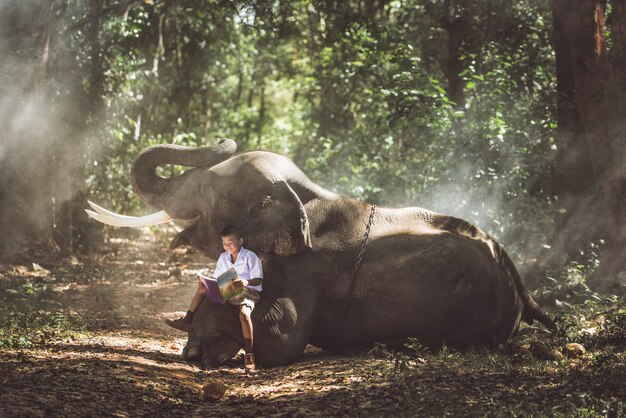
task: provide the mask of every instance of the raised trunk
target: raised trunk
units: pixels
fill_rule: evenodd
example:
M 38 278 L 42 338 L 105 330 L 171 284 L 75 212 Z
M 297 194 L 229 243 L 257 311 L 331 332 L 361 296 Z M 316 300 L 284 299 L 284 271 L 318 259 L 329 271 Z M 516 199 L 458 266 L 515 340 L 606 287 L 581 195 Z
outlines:
M 132 175 L 134 188 L 140 197 L 155 208 L 168 210 L 168 202 L 172 198 L 170 188 L 171 180 L 159 177 L 156 173 L 156 168 L 161 165 L 171 164 L 195 167 L 210 167 L 228 159 L 236 150 L 236 145 L 234 141 L 227 139 L 222 139 L 214 146 L 194 148 L 167 144 L 154 146 L 146 149 L 137 156 L 132 165 Z M 176 213 L 170 213 L 170 216 L 177 217 Z

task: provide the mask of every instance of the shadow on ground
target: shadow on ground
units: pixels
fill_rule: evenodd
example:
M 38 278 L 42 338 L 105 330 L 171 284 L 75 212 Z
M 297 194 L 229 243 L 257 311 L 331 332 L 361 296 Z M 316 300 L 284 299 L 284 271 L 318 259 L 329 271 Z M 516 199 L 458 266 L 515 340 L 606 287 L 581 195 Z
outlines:
M 47 341 L 29 349 L 3 349 L 0 353 L 0 416 L 128 416 L 286 416 L 481 416 L 558 415 L 617 416 L 624 413 L 626 369 L 623 350 L 589 353 L 577 359 L 536 360 L 519 341 L 495 350 L 464 353 L 444 352 L 433 354 L 424 352 L 400 353 L 378 350 L 376 354 L 364 352 L 337 356 L 309 346 L 300 362 L 286 367 L 259 370 L 256 374 L 244 374 L 238 360 L 218 370 L 203 370 L 198 364 L 183 362 L 180 355 L 186 336 L 162 324 L 163 318 L 184 310 L 195 290 L 195 272 L 211 265 L 207 259 L 188 251 L 169 252 L 165 243 L 143 239 L 134 241 L 117 240 L 110 251 L 102 255 L 93 266 L 78 266 L 75 271 L 58 269 L 40 277 L 57 290 L 54 294 L 55 301 L 67 314 L 81 319 L 88 334 L 59 341 Z M 226 385 L 225 396 L 215 403 L 201 398 L 203 384 L 218 380 Z

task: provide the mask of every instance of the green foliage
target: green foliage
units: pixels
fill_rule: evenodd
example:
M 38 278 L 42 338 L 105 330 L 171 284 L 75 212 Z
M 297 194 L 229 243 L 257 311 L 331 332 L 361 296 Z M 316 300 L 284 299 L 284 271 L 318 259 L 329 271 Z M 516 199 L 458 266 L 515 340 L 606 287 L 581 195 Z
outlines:
M 288 155 L 315 181 L 332 190 L 381 205 L 396 206 L 420 206 L 469 219 L 502 242 L 512 255 L 523 254 L 526 261 L 543 257 L 540 244 L 550 242 L 557 210 L 549 185 L 558 146 L 556 139 L 554 52 L 550 43 L 551 19 L 549 5 L 539 0 L 525 0 L 512 3 L 495 0 L 438 2 L 419 0 L 399 0 L 368 6 L 368 2 L 300 0 L 289 2 L 246 1 L 197 3 L 156 1 L 134 3 L 123 13 L 106 13 L 101 20 L 102 110 L 88 143 L 88 184 L 92 198 L 126 214 L 143 212 L 132 190 L 129 171 L 134 156 L 145 147 L 164 142 L 194 146 L 203 145 L 223 136 L 237 140 L 240 152 L 260 148 Z M 71 33 L 69 41 L 88 84 L 91 59 L 86 27 Z M 67 7 L 65 19 L 72 22 L 88 17 L 90 7 L 73 3 Z M 161 176 L 177 174 L 182 168 L 164 167 Z M 456 49 L 451 49 L 449 39 L 460 38 Z M 450 92 L 456 79 L 461 92 Z M 452 57 L 459 63 L 452 68 Z
M 58 304 L 51 301 L 50 294 L 55 291 L 47 285 L 39 285 L 29 282 L 22 284 L 13 283 L 0 290 L 3 294 L 0 297 L 0 347 L 13 348 L 30 348 L 48 343 L 52 341 L 77 336 L 83 332 L 77 320 L 62 312 Z
M 564 344 L 568 342 L 580 343 L 589 349 L 604 350 L 597 355 L 602 356 L 616 349 L 623 349 L 626 341 L 626 309 L 624 302 L 613 296 L 609 296 L 598 300 L 589 299 L 582 304 L 566 306 L 557 316 L 558 331 L 555 337 L 556 344 Z
M 534 297 L 540 302 L 554 306 L 571 308 L 575 305 L 588 302 L 591 303 L 603 302 L 612 303 L 616 296 L 611 295 L 604 295 L 594 291 L 587 285 L 587 278 L 591 276 L 599 264 L 599 259 L 598 255 L 601 244 L 591 243 L 587 250 L 580 252 L 580 259 L 586 261 L 570 261 L 548 273 L 545 277 L 545 281 L 541 283 L 541 287 L 534 292 Z

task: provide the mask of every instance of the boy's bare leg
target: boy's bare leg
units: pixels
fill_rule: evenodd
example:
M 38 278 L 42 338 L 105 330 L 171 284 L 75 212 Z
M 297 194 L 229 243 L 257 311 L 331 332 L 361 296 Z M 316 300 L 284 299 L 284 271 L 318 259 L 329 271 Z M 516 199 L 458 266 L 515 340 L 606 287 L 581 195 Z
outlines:
M 244 339 L 248 339 L 252 340 L 253 331 L 253 327 L 250 315 L 252 311 L 250 307 L 246 305 L 240 305 L 240 319 L 242 327 L 242 331 Z
M 199 307 L 205 297 L 205 289 L 203 285 L 198 281 L 198 287 L 194 296 L 191 301 L 189 309 L 184 317 L 173 320 L 166 319 L 165 322 L 168 325 L 176 329 L 187 332 L 191 331 L 191 325 L 194 313 Z
M 198 287 L 194 296 L 190 304 L 189 311 L 193 313 L 197 310 L 204 299 L 206 297 L 205 292 L 205 287 L 199 281 L 198 283 Z
M 244 339 L 245 361 L 245 367 L 246 371 L 255 370 L 255 362 L 253 352 L 253 327 L 251 319 L 251 314 L 252 310 L 249 306 L 245 305 L 240 305 L 240 319 L 242 327 L 242 332 Z

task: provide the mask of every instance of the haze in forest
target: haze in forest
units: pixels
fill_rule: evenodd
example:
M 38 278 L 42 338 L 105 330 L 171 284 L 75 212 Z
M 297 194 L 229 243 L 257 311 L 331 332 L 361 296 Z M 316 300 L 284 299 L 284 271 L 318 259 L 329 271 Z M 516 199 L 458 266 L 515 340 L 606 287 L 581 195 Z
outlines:
M 360 2 L 337 5 L 309 1 L 265 3 L 236 3 L 193 12 L 182 3 L 130 2 L 114 7 L 104 2 L 89 4 L 0 1 L 2 94 L 0 98 L 2 185 L 4 220 L 0 229 L 19 235 L 19 229 L 52 230 L 72 247 L 77 234 L 89 241 L 83 208 L 88 197 L 116 211 L 135 214 L 149 212 L 131 190 L 130 167 L 134 156 L 151 144 L 170 143 L 198 146 L 226 137 L 237 140 L 240 152 L 261 148 L 289 156 L 310 178 L 330 189 L 383 206 L 420 206 L 470 220 L 500 241 L 519 259 L 544 261 L 553 247 L 562 262 L 575 257 L 611 234 L 592 212 L 604 209 L 586 157 L 602 158 L 601 152 L 580 153 L 585 131 L 581 121 L 566 113 L 580 90 L 556 80 L 570 70 L 554 57 L 571 49 L 561 48 L 560 32 L 553 30 L 553 9 L 545 2 L 527 0 L 503 9 L 498 1 L 437 3 L 416 1 L 376 2 L 380 7 L 366 7 Z M 167 176 L 180 172 L 167 167 L 159 172 Z

